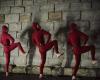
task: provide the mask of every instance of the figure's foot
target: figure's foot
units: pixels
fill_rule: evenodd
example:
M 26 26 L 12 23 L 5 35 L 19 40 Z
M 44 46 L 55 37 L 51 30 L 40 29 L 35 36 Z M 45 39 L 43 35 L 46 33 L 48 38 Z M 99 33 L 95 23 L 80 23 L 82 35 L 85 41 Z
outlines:
M 39 77 L 41 80 L 43 78 L 43 74 L 40 74 Z
M 76 76 L 72 76 L 72 80 L 76 80 Z
M 6 78 L 8 76 L 8 72 L 6 72 Z
M 57 58 L 58 58 L 65 53 L 58 53 L 56 54 Z
M 96 64 L 97 62 L 97 60 L 92 60 L 92 64 Z

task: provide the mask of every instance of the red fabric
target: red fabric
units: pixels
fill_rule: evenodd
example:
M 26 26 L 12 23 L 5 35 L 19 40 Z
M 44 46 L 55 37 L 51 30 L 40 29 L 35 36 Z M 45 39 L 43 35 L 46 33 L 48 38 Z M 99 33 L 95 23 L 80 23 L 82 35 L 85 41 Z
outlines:
M 41 55 L 41 59 L 40 70 L 40 74 L 43 74 L 43 71 L 46 60 L 46 52 L 52 48 L 54 47 L 54 48 L 57 54 L 58 52 L 58 44 L 56 40 L 51 41 L 50 38 L 51 38 L 51 34 L 50 33 L 46 31 L 41 29 L 33 28 L 35 31 L 32 35 L 32 40 L 33 44 L 35 44 L 39 49 L 39 51 Z M 47 35 L 48 37 L 47 41 L 45 44 L 44 39 L 44 35 Z M 36 24 L 35 26 L 37 26 Z M 33 25 L 32 27 L 34 27 Z
M 6 72 L 8 72 L 9 65 L 10 59 L 10 52 L 16 48 L 17 46 L 21 51 L 22 53 L 26 53 L 25 52 L 22 47 L 20 43 L 21 42 L 14 43 L 15 40 L 14 39 L 9 33 L 8 35 L 8 28 L 6 26 L 2 26 L 2 34 L 1 35 L 0 42 L 3 46 L 5 55 L 6 63 L 6 67 L 5 65 L 6 69 Z
M 72 74 L 76 76 L 76 74 L 78 70 L 80 64 L 81 58 L 81 54 L 86 52 L 90 50 L 91 52 L 92 61 L 93 60 L 95 60 L 95 49 L 94 45 L 92 46 L 85 46 L 86 43 L 88 39 L 88 36 L 82 32 L 78 31 L 76 27 L 78 26 L 75 26 L 75 29 L 72 29 L 72 25 L 71 27 L 68 34 L 67 41 L 70 46 L 71 44 L 75 57 L 75 61 L 76 61 L 75 65 L 73 69 L 73 73 Z M 73 25 L 73 27 L 74 27 L 74 26 Z M 83 43 L 83 44 L 82 45 L 82 43 Z

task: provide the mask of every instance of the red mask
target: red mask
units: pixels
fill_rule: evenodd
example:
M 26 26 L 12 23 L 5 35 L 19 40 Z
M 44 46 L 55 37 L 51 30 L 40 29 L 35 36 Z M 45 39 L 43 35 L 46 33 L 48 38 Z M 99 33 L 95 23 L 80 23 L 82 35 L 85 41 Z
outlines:
M 38 24 L 38 23 L 33 22 L 32 26 L 33 30 L 40 30 L 41 28 Z
M 2 32 L 8 32 L 8 27 L 5 25 L 3 25 L 2 28 Z
M 75 23 L 71 23 L 69 27 L 70 30 L 76 30 L 77 29 L 77 25 Z

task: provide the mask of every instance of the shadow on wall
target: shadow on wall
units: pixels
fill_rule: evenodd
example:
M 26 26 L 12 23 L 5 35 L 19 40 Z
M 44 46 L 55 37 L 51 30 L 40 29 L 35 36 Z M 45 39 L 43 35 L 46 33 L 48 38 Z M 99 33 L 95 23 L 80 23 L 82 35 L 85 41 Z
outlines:
M 65 54 L 66 58 L 65 56 L 66 60 L 65 67 L 70 67 L 71 65 L 71 64 L 73 57 L 72 50 L 71 52 L 69 48 L 68 50 L 67 40 L 68 26 L 69 25 L 63 26 L 65 27 L 61 26 L 56 33 L 55 36 L 58 40 L 59 44 L 60 42 L 61 44 L 66 46 L 65 50 L 66 48 L 65 52 L 66 50 Z
M 25 40 L 26 40 L 25 37 L 27 36 L 28 39 L 27 40 L 29 48 L 27 56 L 29 60 L 28 61 L 27 65 L 31 66 L 32 64 L 33 59 L 35 51 L 35 47 L 36 48 L 33 44 L 32 41 L 31 37 L 32 39 L 32 33 L 34 32 L 32 28 L 33 27 L 28 26 L 22 33 L 20 36 L 20 37 L 23 43 L 24 42 L 26 45 Z

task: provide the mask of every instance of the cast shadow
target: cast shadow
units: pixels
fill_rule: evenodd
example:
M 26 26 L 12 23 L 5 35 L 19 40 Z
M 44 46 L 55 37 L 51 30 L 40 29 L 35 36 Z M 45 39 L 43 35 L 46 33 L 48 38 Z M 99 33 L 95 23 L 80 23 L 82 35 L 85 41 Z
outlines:
M 62 45 L 66 45 L 66 46 L 65 50 L 66 48 L 65 52 L 66 50 L 64 57 L 65 55 L 66 60 L 65 67 L 71 67 L 71 63 L 73 59 L 73 55 L 71 50 L 69 49 L 69 45 L 67 45 L 67 39 L 68 29 L 68 25 L 64 26 L 65 27 L 61 26 L 56 33 L 55 36 L 58 40 L 58 43 L 59 41 Z M 60 37 L 60 38 L 59 39 L 59 37 Z M 63 38 L 63 39 L 62 40 L 62 38 Z
M 33 59 L 35 52 L 36 47 L 35 46 L 32 42 L 32 33 L 34 32 L 32 28 L 33 27 L 28 26 L 22 33 L 20 36 L 21 41 L 27 45 L 28 45 L 28 47 L 29 51 L 28 49 L 27 59 L 29 59 L 27 63 L 28 66 L 32 66 Z M 27 40 L 26 38 L 27 35 Z M 26 40 L 28 41 L 25 41 Z

